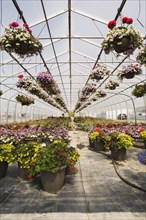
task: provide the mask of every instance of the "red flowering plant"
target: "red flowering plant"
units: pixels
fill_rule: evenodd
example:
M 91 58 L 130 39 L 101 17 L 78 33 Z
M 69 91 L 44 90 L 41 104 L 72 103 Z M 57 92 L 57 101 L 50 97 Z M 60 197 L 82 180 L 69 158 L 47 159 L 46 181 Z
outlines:
M 42 44 L 32 35 L 32 31 L 29 28 L 28 24 L 24 24 L 21 28 L 17 22 L 13 22 L 9 24 L 9 27 L 6 27 L 4 31 L 4 35 L 0 38 L 0 50 L 5 50 L 10 53 L 14 52 L 15 53 L 21 57 L 23 58 L 25 55 L 29 57 L 29 56 L 33 56 L 35 53 L 36 55 L 42 51 Z
M 109 54 L 110 52 L 115 50 L 118 53 L 123 53 L 128 55 L 133 53 L 136 48 L 140 48 L 141 47 L 143 43 L 143 39 L 138 31 L 134 29 L 131 25 L 133 23 L 133 19 L 132 18 L 124 17 L 122 19 L 122 25 L 117 27 L 116 26 L 116 22 L 117 21 L 113 20 L 108 23 L 108 27 L 110 30 L 109 32 L 105 38 L 102 44 L 102 46 L 106 54 Z

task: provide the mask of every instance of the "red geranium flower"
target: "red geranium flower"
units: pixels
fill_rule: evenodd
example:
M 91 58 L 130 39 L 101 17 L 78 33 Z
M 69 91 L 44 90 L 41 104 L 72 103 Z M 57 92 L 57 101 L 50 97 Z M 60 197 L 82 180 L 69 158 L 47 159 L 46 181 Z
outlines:
M 128 129 L 127 131 L 126 129 L 125 134 L 127 134 L 128 136 L 129 133 Z
M 24 27 L 28 28 L 28 24 L 26 23 L 24 23 L 23 26 Z
M 139 131 L 140 132 L 146 131 L 145 130 L 142 126 Z
M 128 18 L 126 22 L 128 24 L 132 24 L 133 23 L 133 19 L 132 18 Z
M 123 17 L 122 20 L 123 23 L 127 23 L 127 21 L 128 17 Z
M 102 132 L 101 128 L 97 127 L 96 127 L 95 131 L 101 133 Z
M 28 32 L 31 33 L 32 33 L 32 30 L 31 29 L 27 29 Z
M 108 27 L 109 29 L 113 29 L 116 25 L 116 21 L 114 20 L 113 20 L 108 23 Z
M 18 77 L 18 78 L 22 79 L 24 77 L 23 74 L 19 74 Z
M 16 22 L 13 22 L 8 25 L 11 27 L 18 27 L 20 25 Z
M 75 171 L 76 173 L 76 169 L 74 168 L 70 168 L 70 171 L 74 173 Z

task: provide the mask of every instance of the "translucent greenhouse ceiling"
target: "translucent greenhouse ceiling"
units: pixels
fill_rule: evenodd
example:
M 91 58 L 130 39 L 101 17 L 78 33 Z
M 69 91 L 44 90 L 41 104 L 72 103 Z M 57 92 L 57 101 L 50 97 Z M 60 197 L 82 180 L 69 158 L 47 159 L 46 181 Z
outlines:
M 106 97 L 97 100 L 93 102 L 87 107 L 78 112 L 79 115 L 87 115 L 105 118 L 116 118 L 119 113 L 127 113 L 129 117 L 134 118 L 136 113 L 138 119 L 141 117 L 145 120 L 146 106 L 146 97 L 136 98 L 131 94 L 135 85 L 141 83 L 146 82 L 146 68 L 142 66 L 143 73 L 137 76 L 132 79 L 120 81 L 117 76 L 119 70 L 125 65 L 136 63 L 136 57 L 138 53 L 137 48 L 132 55 L 128 56 L 120 53 L 118 57 L 114 51 L 107 55 L 102 49 L 101 43 L 109 30 L 107 26 L 108 22 L 115 19 L 117 20 L 117 24 L 121 25 L 121 18 L 125 16 L 133 18 L 133 27 L 140 32 L 141 36 L 144 38 L 146 34 L 146 0 L 91 0 L 87 1 L 81 0 L 16 0 L 0 0 L 0 25 L 1 37 L 4 33 L 4 29 L 12 22 L 16 21 L 22 26 L 26 22 L 32 31 L 33 36 L 39 39 L 43 47 L 42 53 L 28 58 L 21 58 L 17 55 L 13 53 L 11 54 L 5 51 L 0 51 L 0 89 L 4 94 L 0 97 L 1 123 L 6 123 L 14 121 L 23 121 L 33 119 L 44 118 L 51 115 L 58 116 L 64 113 L 57 108 L 30 94 L 25 90 L 17 88 L 16 84 L 18 80 L 18 75 L 22 74 L 29 77 L 29 74 L 35 78 L 41 72 L 49 70 L 58 86 L 68 111 L 73 111 L 80 98 L 82 89 L 89 81 L 89 76 L 96 63 L 105 64 L 112 73 L 109 77 L 104 78 L 96 83 L 97 89 L 103 90 L 107 93 Z M 35 104 L 28 106 L 23 106 L 15 100 L 18 94 L 28 95 L 35 98 Z M 105 84 L 111 79 L 119 82 L 119 87 L 112 91 L 105 89 Z

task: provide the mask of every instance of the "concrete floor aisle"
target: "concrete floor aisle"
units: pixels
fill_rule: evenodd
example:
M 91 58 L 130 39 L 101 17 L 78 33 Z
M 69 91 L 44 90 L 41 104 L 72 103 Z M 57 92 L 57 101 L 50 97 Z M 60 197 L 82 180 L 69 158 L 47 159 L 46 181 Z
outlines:
M 56 194 L 50 194 L 41 190 L 39 179 L 32 181 L 23 181 L 18 178 L 17 165 L 10 166 L 6 177 L 0 181 L 1 195 L 0 199 L 1 205 L 0 216 L 0 220 L 78 220 L 146 220 L 146 195 L 145 193 L 126 184 L 118 177 L 114 170 L 111 160 L 103 155 L 91 151 L 87 148 L 88 144 L 88 137 L 86 132 L 76 131 L 71 131 L 70 133 L 72 146 L 77 147 L 80 154 L 80 160 L 77 166 L 78 171 L 74 174 L 67 175 L 65 184 L 62 190 Z

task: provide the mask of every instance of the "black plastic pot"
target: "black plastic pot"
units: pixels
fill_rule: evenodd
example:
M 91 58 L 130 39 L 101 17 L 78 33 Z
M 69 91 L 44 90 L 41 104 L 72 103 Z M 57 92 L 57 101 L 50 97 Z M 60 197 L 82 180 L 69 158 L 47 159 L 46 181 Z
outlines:
M 0 178 L 4 178 L 6 176 L 8 167 L 8 163 L 6 161 L 2 161 L 1 163 L 0 161 Z
M 126 148 L 118 149 L 113 148 L 115 147 L 111 147 L 111 153 L 112 159 L 119 161 L 124 161 L 126 158 Z
M 116 38 L 114 41 L 114 49 L 117 53 L 121 53 L 126 52 L 129 48 L 130 42 L 130 38 L 127 36 L 122 37 L 124 38 L 118 39 Z

